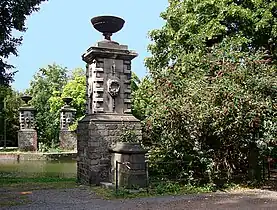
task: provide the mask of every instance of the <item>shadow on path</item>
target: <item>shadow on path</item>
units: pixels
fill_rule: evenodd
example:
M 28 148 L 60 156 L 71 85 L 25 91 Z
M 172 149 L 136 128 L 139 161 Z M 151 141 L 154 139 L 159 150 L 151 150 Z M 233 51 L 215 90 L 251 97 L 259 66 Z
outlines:
M 169 196 L 123 200 L 104 200 L 96 196 L 86 188 L 82 188 L 77 188 L 72 189 L 46 190 L 39 190 L 28 193 L 24 195 L 25 203 L 24 202 L 20 205 L 9 207 L 4 207 L 0 209 L 19 210 L 17 209 L 28 210 L 44 210 L 49 209 L 53 210 L 70 209 L 82 210 L 91 209 L 112 209 L 117 210 L 133 209 L 131 210 L 140 209 L 157 209 L 161 210 L 170 209 L 208 209 L 212 210 L 217 209 L 224 209 L 228 210 L 239 209 L 245 210 L 249 209 L 254 210 L 266 209 L 273 210 L 277 209 L 277 192 L 265 190 L 254 190 L 234 191 L 230 193 L 216 193 L 196 195 L 174 196 Z M 11 192 L 2 192 L 1 195 L 6 195 Z

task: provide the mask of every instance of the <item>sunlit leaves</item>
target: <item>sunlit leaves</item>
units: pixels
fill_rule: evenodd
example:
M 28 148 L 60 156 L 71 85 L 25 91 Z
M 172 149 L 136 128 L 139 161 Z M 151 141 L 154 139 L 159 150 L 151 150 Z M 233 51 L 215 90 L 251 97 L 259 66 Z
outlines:
M 14 73 L 10 72 L 13 66 L 7 63 L 6 60 L 10 55 L 18 55 L 17 48 L 22 42 L 22 37 L 14 37 L 12 32 L 16 31 L 21 32 L 26 32 L 25 22 L 27 17 L 33 12 L 39 10 L 38 5 L 45 0 L 1 0 L 0 3 L 0 78 L 4 76 L 4 83 L 6 84 L 13 80 Z
M 204 158 L 214 161 L 215 170 L 226 170 L 232 173 L 236 170 L 245 170 L 246 159 L 251 147 L 269 143 L 276 140 L 277 121 L 276 116 L 276 84 L 277 80 L 276 67 L 276 27 L 277 21 L 275 11 L 276 1 L 258 1 L 250 0 L 246 1 L 224 0 L 171 0 L 168 9 L 160 15 L 166 22 L 162 29 L 150 31 L 150 37 L 153 42 L 150 46 L 151 57 L 146 59 L 146 65 L 149 70 L 149 78 L 142 81 L 141 86 L 134 96 L 134 105 L 144 117 L 145 129 L 153 144 L 160 145 L 161 156 L 170 159 L 180 157 L 197 160 Z M 200 145 L 200 150 L 194 150 L 196 144 Z

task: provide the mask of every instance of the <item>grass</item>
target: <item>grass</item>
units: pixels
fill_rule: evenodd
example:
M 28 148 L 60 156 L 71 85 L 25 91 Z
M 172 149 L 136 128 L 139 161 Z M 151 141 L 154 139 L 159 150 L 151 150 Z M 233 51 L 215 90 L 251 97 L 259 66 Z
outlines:
M 9 152 L 17 152 L 18 150 L 18 148 L 16 147 L 7 147 L 5 148 L 1 147 L 0 150 L 0 152 L 6 152 L 4 153 Z
M 151 186 L 148 188 L 148 192 L 145 190 L 138 190 L 138 191 L 134 193 L 127 189 L 121 188 L 119 189 L 117 193 L 114 189 L 108 189 L 100 187 L 92 187 L 92 191 L 96 193 L 96 195 L 104 199 L 110 200 L 113 199 L 130 199 L 134 198 L 153 197 L 159 196 L 178 195 L 198 194 L 203 193 L 209 193 L 217 191 L 218 189 L 211 185 L 200 186 L 186 185 L 181 185 L 178 183 L 168 182 L 165 182 L 161 183 L 157 184 L 159 185 Z M 242 188 L 238 185 L 233 184 L 229 184 L 224 186 L 223 190 L 227 191 Z
M 149 186 L 148 190 L 138 190 L 135 192 L 131 192 L 128 189 L 120 188 L 116 194 L 115 189 L 108 189 L 101 187 L 91 187 L 91 191 L 101 198 L 110 200 L 113 199 L 127 199 L 147 197 L 151 197 L 171 195 L 184 195 L 191 194 L 210 193 L 218 190 L 214 185 L 197 186 L 181 184 L 177 182 L 162 181 L 155 184 L 153 183 Z M 74 188 L 78 187 L 78 185 L 75 178 L 46 177 L 19 177 L 12 173 L 0 173 L 0 188 L 7 192 L 32 192 L 33 190 L 52 189 L 59 189 Z M 12 197 L 9 199 L 0 198 L 0 205 L 20 205 L 20 203 L 26 203 L 29 197 L 24 194 L 16 195 L 16 198 Z M 228 184 L 230 185 L 225 185 L 223 189 L 227 191 L 242 188 L 238 185 L 232 184 Z M 8 197 L 13 195 L 7 194 L 4 194 Z
M 19 190 L 26 191 L 42 189 L 53 189 L 70 188 L 75 187 L 77 186 L 75 178 L 66 178 L 46 177 L 48 178 L 40 177 L 27 178 L 23 177 L 1 177 L 0 180 L 0 188 L 2 188 L 8 190 Z
M 68 178 L 53 176 L 45 177 L 38 173 L 38 174 L 34 173 L 31 177 L 29 176 L 24 176 L 24 174 L 20 175 L 14 172 L 0 172 L 0 188 L 3 189 L 10 191 L 17 190 L 27 191 L 41 189 L 52 189 L 63 188 L 76 187 L 76 178 Z

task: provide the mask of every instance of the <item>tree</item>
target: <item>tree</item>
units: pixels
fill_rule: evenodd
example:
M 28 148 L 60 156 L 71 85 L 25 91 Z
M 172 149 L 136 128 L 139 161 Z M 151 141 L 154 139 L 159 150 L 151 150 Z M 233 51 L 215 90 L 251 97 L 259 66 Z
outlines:
M 34 12 L 39 10 L 38 5 L 46 0 L 1 0 L 0 5 L 0 64 L 0 84 L 7 84 L 11 81 L 14 74 L 10 71 L 13 67 L 12 65 L 7 63 L 6 60 L 11 54 L 17 55 L 17 48 L 22 42 L 22 37 L 14 37 L 13 34 L 14 30 L 21 32 L 26 32 L 25 21 L 28 16 Z
M 84 116 L 85 112 L 86 94 L 86 79 L 85 72 L 82 68 L 77 68 L 72 71 L 72 74 L 69 80 L 62 90 L 61 94 L 53 94 L 49 100 L 50 104 L 50 112 L 53 113 L 59 113 L 59 111 L 64 104 L 63 100 L 61 99 L 64 97 L 69 97 L 73 98 L 71 105 L 72 107 L 76 109 L 75 121 L 73 127 L 75 128 L 77 127 L 77 123 L 80 118 Z
M 36 109 L 37 114 L 36 115 L 36 125 L 38 133 L 38 140 L 49 145 L 52 143 L 57 143 L 59 134 L 59 112 L 51 112 L 50 110 L 51 108 L 49 99 L 54 95 L 52 94 L 61 93 L 64 86 L 67 82 L 67 69 L 63 67 L 53 64 L 39 70 L 30 84 L 30 88 L 27 91 L 33 98 L 31 102 Z
M 19 108 L 23 103 L 23 102 L 20 97 L 22 96 L 22 93 L 16 91 L 9 87 L 6 87 L 4 91 L 4 89 L 2 89 L 2 93 L 5 97 L 5 102 L 6 106 L 2 113 L 0 113 L 0 119 L 5 119 L 6 121 L 6 134 L 7 146 L 13 146 L 13 147 L 17 146 L 17 132 L 19 129 L 19 114 L 18 110 Z M 3 136 L 4 134 L 4 129 L 0 129 L 0 135 Z M 0 145 L 4 146 L 4 142 L 0 142 Z M 1 124 L 5 121 L 1 120 Z M 1 127 L 5 128 L 2 124 Z
M 206 173 L 213 173 L 214 176 L 233 178 L 236 174 L 249 172 L 249 166 L 258 168 L 252 163 L 259 160 L 252 161 L 249 157 L 258 157 L 268 143 L 276 140 L 277 118 L 277 83 L 276 67 L 277 15 L 277 2 L 268 0 L 264 1 L 212 0 L 169 0 L 169 7 L 161 15 L 166 22 L 161 29 L 150 31 L 150 38 L 154 42 L 148 46 L 152 56 L 146 59 L 150 79 L 143 84 L 135 95 L 134 101 L 139 105 L 139 112 L 145 115 L 145 129 L 155 145 L 155 155 L 161 158 L 169 160 L 182 160 L 189 161 L 196 166 L 201 166 L 201 171 L 195 170 L 193 176 L 201 176 Z

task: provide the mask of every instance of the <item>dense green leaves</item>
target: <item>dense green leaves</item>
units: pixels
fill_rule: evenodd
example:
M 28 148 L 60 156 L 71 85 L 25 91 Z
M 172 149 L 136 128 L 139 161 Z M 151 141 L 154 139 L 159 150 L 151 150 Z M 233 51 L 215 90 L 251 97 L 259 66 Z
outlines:
M 38 133 L 38 138 L 40 142 L 46 143 L 50 144 L 50 143 L 58 141 L 59 127 L 59 111 L 54 112 L 50 112 L 51 106 L 50 108 L 50 103 L 49 99 L 50 99 L 52 95 L 58 92 L 61 92 L 63 88 L 67 81 L 67 69 L 59 66 L 55 64 L 47 66 L 46 68 L 41 68 L 36 74 L 30 84 L 30 88 L 27 91 L 33 98 L 31 102 L 36 109 L 36 126 Z
M 75 121 L 71 128 L 75 129 L 77 126 L 77 121 L 84 116 L 85 112 L 86 94 L 86 78 L 85 73 L 83 69 L 75 69 L 72 73 L 71 77 L 63 88 L 61 94 L 58 94 L 58 92 L 54 92 L 54 93 L 50 98 L 49 100 L 50 104 L 50 113 L 58 113 L 61 108 L 64 104 L 63 100 L 61 99 L 64 97 L 69 97 L 73 98 L 73 99 L 70 105 L 76 109 Z
M 32 13 L 39 10 L 38 5 L 42 2 L 47 0 L 1 0 L 0 3 L 0 84 L 5 83 L 3 84 L 8 84 L 12 79 L 14 73 L 11 72 L 11 69 L 14 67 L 6 62 L 7 58 L 12 54 L 17 56 L 17 46 L 22 43 L 22 37 L 14 37 L 14 31 L 22 32 L 26 32 L 25 22 L 26 18 Z
M 276 141 L 277 119 L 276 95 L 277 91 L 276 43 L 277 39 L 276 32 L 277 19 L 276 12 L 277 1 L 266 1 L 202 0 L 170 0 L 169 8 L 161 15 L 166 22 L 162 29 L 150 31 L 150 37 L 153 42 L 149 47 L 152 56 L 146 59 L 146 65 L 150 71 L 149 78 L 142 81 L 139 89 L 135 92 L 134 106 L 144 119 L 145 129 L 148 142 L 155 146 L 152 154 L 156 158 L 190 161 L 194 164 L 200 164 L 204 171 L 215 174 L 225 172 L 230 177 L 237 173 L 245 173 L 251 164 L 250 155 L 256 148 L 263 149 L 272 142 Z
M 16 91 L 15 91 L 8 87 L 4 88 L 2 87 L 0 92 L 0 99 L 1 97 L 1 93 L 3 94 L 1 98 L 4 98 L 5 108 L 5 110 L 3 106 L 3 110 L 0 114 L 0 120 L 1 128 L 4 128 L 4 120 L 6 120 L 6 145 L 9 146 L 16 146 L 17 144 L 17 132 L 19 129 L 19 118 L 18 109 L 22 104 L 23 103 L 20 97 L 22 94 Z M 1 140 L 0 145 L 4 147 L 4 129 L 1 129 L 0 132 Z

